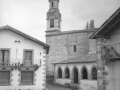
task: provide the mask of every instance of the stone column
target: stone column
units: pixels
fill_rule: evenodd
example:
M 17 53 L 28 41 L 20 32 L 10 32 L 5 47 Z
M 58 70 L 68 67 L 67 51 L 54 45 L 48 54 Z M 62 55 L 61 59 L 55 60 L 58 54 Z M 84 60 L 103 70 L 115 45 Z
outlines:
M 55 83 L 58 75 L 57 74 L 57 69 L 55 63 L 54 65 L 54 81 Z
M 89 70 L 88 75 L 88 80 L 92 80 L 91 70 L 90 72 Z
M 62 70 L 62 77 L 64 80 L 65 76 L 65 72 L 63 68 Z
M 105 71 L 105 62 L 104 64 L 105 59 L 104 61 L 102 57 L 102 51 L 103 43 L 104 39 L 103 41 L 104 38 L 98 38 L 97 41 L 97 59 L 98 57 L 97 64 L 98 69 L 97 67 L 98 70 L 97 73 L 98 83 L 97 81 L 98 85 L 98 90 L 107 90 L 106 86 L 107 88 L 106 84 L 107 85 L 106 81 L 106 77 L 104 73 Z
M 71 82 L 69 83 L 73 84 L 74 81 L 73 80 L 74 76 L 73 78 L 73 71 L 74 70 L 70 69 L 70 76 Z

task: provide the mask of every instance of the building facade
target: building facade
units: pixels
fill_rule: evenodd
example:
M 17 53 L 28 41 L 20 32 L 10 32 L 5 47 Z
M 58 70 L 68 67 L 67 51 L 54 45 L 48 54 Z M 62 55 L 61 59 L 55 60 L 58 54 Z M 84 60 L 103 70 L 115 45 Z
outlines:
M 98 61 L 97 59 L 98 69 L 98 90 L 120 90 L 120 7 L 116 12 L 111 15 L 101 26 L 90 38 L 92 39 L 96 39 L 97 41 L 97 53 Z
M 92 54 L 94 54 L 96 53 L 96 40 L 90 39 L 89 40 L 89 36 L 93 34 L 97 29 L 98 28 L 94 28 L 94 24 L 91 24 L 91 28 L 87 28 L 83 30 L 79 30 L 65 31 L 61 31 L 61 15 L 59 11 L 59 0 L 49 0 L 49 10 L 47 14 L 47 24 L 46 39 L 46 43 L 50 46 L 49 53 L 47 55 L 47 77 L 51 77 L 55 76 L 55 78 L 58 76 L 53 74 L 57 73 L 57 67 L 53 66 L 55 65 L 63 63 L 62 61 L 72 61 L 73 65 L 72 63 L 73 67 L 75 62 L 76 64 L 76 61 L 80 64 L 81 64 L 80 67 L 82 67 L 82 65 L 86 64 L 86 60 L 87 61 L 89 62 L 90 59 L 88 57 L 94 55 L 93 56 L 94 56 L 92 60 L 90 61 L 91 67 L 95 65 L 96 60 L 95 57 L 94 59 L 95 55 Z M 67 63 L 65 63 L 64 62 L 63 67 L 66 67 L 67 65 Z M 80 63 L 83 60 L 84 63 Z M 82 56 L 87 58 L 85 59 L 86 58 L 81 58 L 83 57 Z M 86 66 L 88 65 L 84 65 L 88 68 L 90 68 Z M 82 68 L 77 67 L 80 69 Z M 51 64 L 54 63 L 54 65 Z M 73 61 L 74 59 L 75 61 Z
M 96 54 L 91 54 L 87 55 L 82 55 L 81 57 L 77 58 L 72 58 L 58 62 L 59 63 L 53 63 L 55 69 L 54 70 L 54 79 L 55 83 L 57 83 L 63 85 L 68 85 L 68 83 L 71 87 L 72 83 L 74 85 L 80 86 L 83 89 L 88 90 L 85 88 L 89 88 L 89 90 L 97 90 L 97 67 L 96 58 L 97 60 Z M 90 83 L 93 83 L 91 86 Z M 85 85 L 87 86 L 82 86 Z M 92 89 L 90 88 L 93 87 Z
M 46 51 L 48 50 L 49 46 L 46 44 L 30 36 L 15 29 L 9 26 L 4 26 L 0 28 L 0 39 L 1 43 L 0 44 L 0 90 L 37 90 L 44 90 L 46 86 L 45 78 L 46 76 Z

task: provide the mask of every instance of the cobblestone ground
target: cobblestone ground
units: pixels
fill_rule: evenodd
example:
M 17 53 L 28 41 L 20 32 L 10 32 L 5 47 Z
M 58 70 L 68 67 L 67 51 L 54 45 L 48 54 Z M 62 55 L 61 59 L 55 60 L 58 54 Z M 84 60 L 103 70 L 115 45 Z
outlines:
M 47 78 L 47 83 L 46 81 L 47 87 L 47 89 L 50 90 L 72 90 L 69 88 L 67 88 L 63 86 L 56 84 L 54 82 L 52 78 Z

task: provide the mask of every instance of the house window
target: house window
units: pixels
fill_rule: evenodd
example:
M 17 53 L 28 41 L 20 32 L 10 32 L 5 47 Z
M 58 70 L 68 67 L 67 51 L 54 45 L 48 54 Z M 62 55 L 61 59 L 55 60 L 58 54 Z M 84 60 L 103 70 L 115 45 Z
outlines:
M 74 45 L 73 48 L 74 52 L 78 51 L 77 50 L 76 45 Z
M 21 84 L 28 85 L 33 84 L 33 75 L 34 75 L 33 71 L 21 71 Z
M 32 65 L 33 55 L 33 51 L 31 50 L 25 50 L 24 53 L 24 64 L 27 65 Z
M 10 71 L 0 71 L 0 85 L 6 85 L 10 84 Z
M 54 19 L 52 19 L 54 18 L 50 19 L 50 26 L 51 28 L 54 27 Z
M 1 50 L 0 53 L 0 63 L 4 64 L 2 63 L 7 64 L 9 63 L 9 50 Z

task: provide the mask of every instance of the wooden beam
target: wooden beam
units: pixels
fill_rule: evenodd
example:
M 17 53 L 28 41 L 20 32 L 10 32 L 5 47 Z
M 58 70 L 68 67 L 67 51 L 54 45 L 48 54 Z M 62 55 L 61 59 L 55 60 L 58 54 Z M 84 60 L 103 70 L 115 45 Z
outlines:
M 101 38 L 110 39 L 110 36 L 100 35 L 96 35 L 97 38 Z
M 103 34 L 105 34 L 107 32 L 118 23 L 120 22 L 120 18 L 118 17 L 119 18 L 114 20 L 116 20 L 115 23 L 114 23 L 111 25 L 105 25 L 109 28 L 106 30 L 105 31 Z

